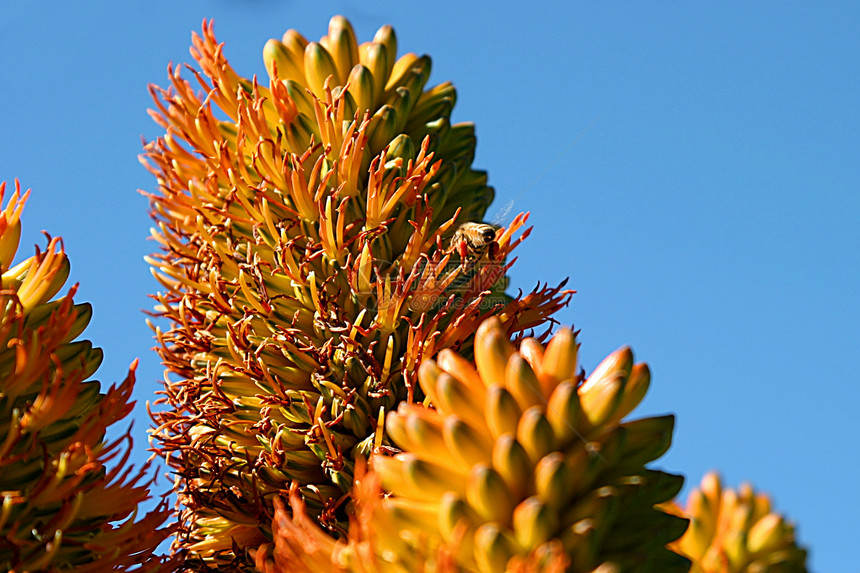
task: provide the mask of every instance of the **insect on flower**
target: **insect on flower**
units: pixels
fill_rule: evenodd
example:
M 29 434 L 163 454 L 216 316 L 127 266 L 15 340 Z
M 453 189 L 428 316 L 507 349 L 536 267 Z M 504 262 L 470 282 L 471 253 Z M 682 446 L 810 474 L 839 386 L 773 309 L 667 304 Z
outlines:
M 458 253 L 464 265 L 479 260 L 485 253 L 489 252 L 490 257 L 494 257 L 499 245 L 495 242 L 496 228 L 492 225 L 483 223 L 467 222 L 458 227 L 451 240 L 450 251 Z

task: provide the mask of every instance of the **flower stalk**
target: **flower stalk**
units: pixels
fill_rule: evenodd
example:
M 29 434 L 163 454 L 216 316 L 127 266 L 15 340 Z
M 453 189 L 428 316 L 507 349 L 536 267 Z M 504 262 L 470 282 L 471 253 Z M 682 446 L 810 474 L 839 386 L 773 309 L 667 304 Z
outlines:
M 152 88 L 156 109 L 151 113 L 166 133 L 146 146 L 143 161 L 158 179 L 158 191 L 149 195 L 156 227 L 152 234 L 163 250 L 148 259 L 163 290 L 157 296 L 156 316 L 167 320 L 167 327 L 154 326 L 166 374 L 163 402 L 169 409 L 155 413 L 157 447 L 179 477 L 182 526 L 175 550 L 203 569 L 250 561 L 233 547 L 268 541 L 275 500 L 296 482 L 307 509 L 334 537 L 346 536 L 355 459 L 368 456 L 383 435 L 376 419 L 402 402 L 420 402 L 426 398 L 416 379 L 420 363 L 445 347 L 469 353 L 477 326 L 485 316 L 500 315 L 510 336 L 519 336 L 544 323 L 568 301 L 573 291 L 542 286 L 516 299 L 504 294 L 513 250 L 528 234 L 526 213 L 497 231 L 487 252 L 465 253 L 450 244 L 457 227 L 481 219 L 493 194 L 484 174 L 471 168 L 475 142 L 473 126 L 449 122 L 455 94 L 450 83 L 425 90 L 431 59 L 408 54 L 396 59 L 396 38 L 388 26 L 379 31 L 372 42 L 359 46 L 349 23 L 336 16 L 320 43 L 308 42 L 292 30 L 264 49 L 269 82 L 242 79 L 230 66 L 208 23 L 191 50 L 201 71 L 191 71 L 202 93 L 170 67 L 171 89 Z

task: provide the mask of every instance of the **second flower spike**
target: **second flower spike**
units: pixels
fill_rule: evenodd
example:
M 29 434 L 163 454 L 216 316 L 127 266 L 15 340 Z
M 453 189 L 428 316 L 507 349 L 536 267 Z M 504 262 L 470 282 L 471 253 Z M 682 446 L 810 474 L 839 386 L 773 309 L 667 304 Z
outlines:
M 674 417 L 668 416 L 621 422 L 643 398 L 649 379 L 645 365 L 634 365 L 631 350 L 622 348 L 605 359 L 587 379 L 577 373 L 577 343 L 570 329 L 561 329 L 545 347 L 530 337 L 514 347 L 497 318 L 489 318 L 476 331 L 474 364 L 450 350 L 442 350 L 437 359 L 425 362 L 419 372 L 420 383 L 433 407 L 405 403 L 387 417 L 386 432 L 402 451 L 391 456 L 375 455 L 371 466 L 381 476 L 382 488 L 392 493 L 380 505 L 391 526 L 377 533 L 377 556 L 393 556 L 403 570 L 438 570 L 451 558 L 464 570 L 495 571 L 559 571 L 571 566 L 574 571 L 686 571 L 690 563 L 665 547 L 683 533 L 687 521 L 655 509 L 654 505 L 670 499 L 682 487 L 682 477 L 644 468 L 669 448 Z

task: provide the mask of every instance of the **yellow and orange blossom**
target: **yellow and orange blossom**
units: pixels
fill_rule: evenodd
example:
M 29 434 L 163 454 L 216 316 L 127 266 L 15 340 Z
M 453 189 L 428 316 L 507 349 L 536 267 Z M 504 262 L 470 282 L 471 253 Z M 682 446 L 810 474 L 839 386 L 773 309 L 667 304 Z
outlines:
M 632 353 L 626 347 L 608 356 L 587 378 L 578 370 L 576 338 L 569 328 L 560 329 L 545 347 L 532 337 L 512 345 L 498 318 L 492 316 L 479 326 L 474 345 L 474 363 L 447 348 L 421 366 L 418 377 L 431 406 L 403 403 L 387 417 L 386 429 L 394 447 L 378 448 L 371 459 L 373 472 L 357 481 L 354 493 L 357 509 L 348 541 L 327 543 L 292 495 L 293 519 L 279 510 L 274 523 L 274 543 L 264 545 L 255 553 L 259 570 L 271 573 L 293 571 L 392 572 L 561 572 L 687 572 L 690 562 L 665 547 L 682 534 L 687 522 L 654 507 L 678 493 L 683 478 L 644 467 L 664 453 L 671 442 L 673 416 L 625 420 L 643 398 L 651 381 L 647 365 L 633 363 Z
M 87 380 L 101 363 L 101 351 L 85 340 L 78 340 L 93 314 L 89 304 L 72 301 L 78 286 L 71 286 L 63 297 L 53 299 L 64 287 L 70 266 L 60 238 L 49 238 L 45 249 L 13 266 L 21 231 L 20 215 L 29 192 L 22 194 L 16 181 L 15 190 L 0 213 L 0 272 L 3 278 L 0 293 L 0 517 L 0 569 L 22 573 L 28 571 L 95 573 L 115 571 L 166 572 L 172 567 L 154 554 L 157 545 L 171 533 L 169 528 L 158 529 L 170 513 L 165 503 L 138 519 L 138 506 L 149 498 L 149 463 L 136 471 L 126 463 L 131 452 L 131 438 L 128 430 L 114 441 L 105 441 L 105 429 L 129 415 L 134 404 L 131 400 L 136 360 L 124 381 L 102 393 L 99 381 Z M 0 205 L 5 196 L 5 183 L 0 183 Z
M 667 509 L 690 519 L 690 525 L 684 536 L 672 545 L 675 550 L 691 559 L 693 563 L 691 573 L 805 573 L 807 552 L 797 544 L 793 525 L 781 515 L 773 511 L 770 498 L 764 493 L 754 491 L 750 484 L 744 484 L 737 490 L 723 487 L 719 475 L 712 471 L 704 476 L 698 489 L 692 490 L 685 508 L 672 504 Z
M 162 249 L 148 259 L 163 290 L 156 295 L 156 315 L 168 320 L 154 329 L 165 368 L 164 411 L 155 412 L 157 447 L 178 476 L 181 525 L 175 549 L 192 569 L 250 568 L 246 548 L 270 540 L 275 498 L 296 482 L 307 512 L 335 537 L 346 536 L 355 458 L 368 455 L 383 435 L 376 420 L 399 403 L 424 400 L 416 373 L 421 360 L 447 347 L 469 352 L 478 323 L 487 315 L 501 316 L 508 335 L 519 336 L 542 324 L 571 298 L 571 291 L 541 286 L 517 299 L 504 294 L 513 250 L 529 232 L 524 214 L 496 231 L 492 249 L 473 258 L 448 245 L 460 223 L 481 220 L 493 194 L 484 174 L 471 168 L 475 145 L 474 126 L 450 122 L 455 92 L 450 84 L 427 88 L 431 59 L 408 54 L 396 58 L 396 39 L 390 27 L 382 27 L 371 42 L 359 45 L 347 20 L 335 16 L 321 42 L 309 42 L 293 30 L 267 44 L 263 54 L 269 79 L 244 79 L 231 68 L 208 23 L 191 50 L 201 69 L 187 79 L 170 67 L 171 89 L 153 88 L 155 119 L 166 133 L 146 146 L 143 160 L 158 180 L 158 191 L 149 195 L 156 227 L 151 233 Z

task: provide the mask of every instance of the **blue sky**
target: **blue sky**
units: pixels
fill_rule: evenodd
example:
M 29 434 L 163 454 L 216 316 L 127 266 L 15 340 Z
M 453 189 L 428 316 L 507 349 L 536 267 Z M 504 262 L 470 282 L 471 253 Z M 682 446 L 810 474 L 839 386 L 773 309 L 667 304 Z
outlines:
M 488 170 L 498 196 L 488 215 L 490 221 L 528 210 L 535 228 L 512 271 L 513 286 L 528 289 L 539 281 L 557 282 L 568 275 L 578 294 L 558 318 L 581 329 L 585 367 L 592 368 L 605 354 L 626 343 L 653 368 L 652 388 L 639 414 L 677 413 L 676 441 L 660 465 L 697 483 L 705 471 L 716 467 L 731 486 L 747 479 L 774 496 L 777 508 L 797 523 L 800 541 L 811 549 L 814 571 L 855 571 L 860 558 L 856 537 L 860 500 L 854 481 L 860 469 L 860 392 L 856 376 L 860 326 L 860 4 L 849 2 L 600 3 L 596 2 L 479 3 L 475 2 L 330 2 L 191 0 L 180 2 L 92 2 L 3 2 L 0 7 L 0 181 L 17 177 L 34 192 L 25 212 L 23 248 L 39 241 L 42 228 L 63 237 L 73 263 L 72 281 L 80 281 L 79 299 L 94 302 L 95 315 L 87 335 L 107 353 L 98 377 L 107 383 L 121 379 L 133 358 L 140 357 L 136 435 L 142 448 L 148 423 L 142 403 L 151 399 L 162 373 L 140 310 L 151 306 L 145 295 L 157 288 L 142 257 L 152 250 L 145 200 L 135 190 L 154 190 L 154 179 L 139 165 L 140 139 L 160 135 L 147 115 L 147 83 L 166 85 L 167 62 L 189 62 L 190 34 L 209 16 L 232 64 L 242 75 L 265 74 L 260 53 L 266 40 L 294 27 L 313 40 L 324 34 L 331 15 L 346 14 L 364 42 L 385 22 L 395 26 L 401 49 L 433 56 L 432 84 L 451 79 L 459 89 L 455 120 L 476 122 L 479 144 L 475 166 Z

